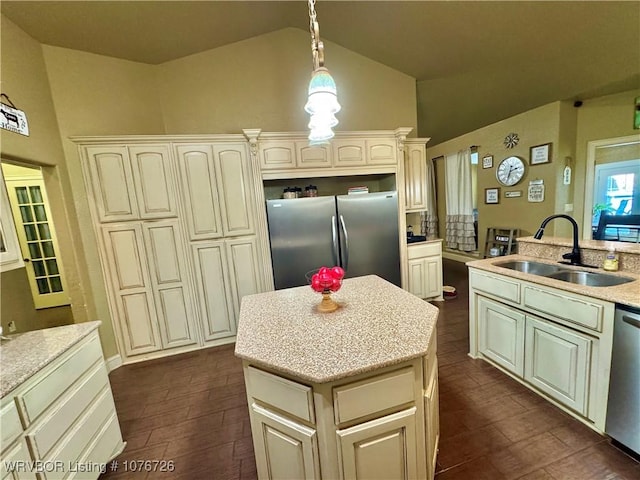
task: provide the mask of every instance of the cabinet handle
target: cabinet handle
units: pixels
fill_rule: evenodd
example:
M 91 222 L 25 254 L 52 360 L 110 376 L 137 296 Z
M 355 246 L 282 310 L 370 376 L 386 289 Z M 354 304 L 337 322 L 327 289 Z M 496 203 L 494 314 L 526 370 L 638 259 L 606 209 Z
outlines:
M 349 254 L 349 246 L 348 235 L 345 223 L 344 217 L 340 214 L 340 220 L 342 228 L 344 240 L 345 248 L 343 252 L 344 254 L 344 259 L 342 267 L 346 271 L 348 270 Z
M 640 320 L 639 320 L 627 315 L 623 315 L 622 318 L 623 321 L 637 328 L 640 328 Z
M 333 257 L 334 265 L 338 265 L 338 246 L 337 239 L 336 218 L 334 214 L 331 219 L 332 239 L 333 253 Z

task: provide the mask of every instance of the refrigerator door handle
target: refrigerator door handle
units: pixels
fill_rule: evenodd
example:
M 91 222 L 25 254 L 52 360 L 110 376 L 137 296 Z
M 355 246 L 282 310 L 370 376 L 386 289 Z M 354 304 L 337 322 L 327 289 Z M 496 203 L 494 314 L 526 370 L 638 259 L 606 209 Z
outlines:
M 338 256 L 339 247 L 338 249 L 338 241 L 336 223 L 336 217 L 335 215 L 331 217 L 332 240 L 332 248 L 334 265 L 338 265 L 339 261 Z
M 343 251 L 344 251 L 343 265 L 342 266 L 345 271 L 349 270 L 348 269 L 349 255 L 349 246 L 348 235 L 343 215 L 340 215 L 340 220 L 343 234 L 344 238 L 344 243 L 345 247 Z

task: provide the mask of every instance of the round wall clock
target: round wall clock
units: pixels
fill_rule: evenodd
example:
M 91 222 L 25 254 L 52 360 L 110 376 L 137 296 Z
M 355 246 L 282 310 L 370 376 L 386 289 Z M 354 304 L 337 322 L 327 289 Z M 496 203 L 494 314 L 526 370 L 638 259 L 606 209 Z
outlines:
M 519 142 L 519 138 L 517 133 L 510 133 L 505 137 L 504 142 L 505 147 L 511 149 L 509 148 L 514 148 Z
M 502 185 L 509 186 L 515 185 L 524 177 L 525 171 L 525 164 L 522 159 L 516 156 L 510 156 L 501 161 L 497 167 L 496 174 L 497 179 Z

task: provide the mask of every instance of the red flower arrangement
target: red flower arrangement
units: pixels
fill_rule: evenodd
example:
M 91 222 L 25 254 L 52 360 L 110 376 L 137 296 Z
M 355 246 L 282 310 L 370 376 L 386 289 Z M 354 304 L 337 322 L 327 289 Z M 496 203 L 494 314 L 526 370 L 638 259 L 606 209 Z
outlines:
M 315 273 L 311 277 L 310 283 L 313 290 L 323 295 L 322 302 L 317 306 L 319 312 L 331 312 L 337 310 L 340 306 L 330 298 L 331 292 L 337 292 L 341 287 L 343 278 L 345 274 L 344 270 L 340 266 L 329 267 L 323 266 Z

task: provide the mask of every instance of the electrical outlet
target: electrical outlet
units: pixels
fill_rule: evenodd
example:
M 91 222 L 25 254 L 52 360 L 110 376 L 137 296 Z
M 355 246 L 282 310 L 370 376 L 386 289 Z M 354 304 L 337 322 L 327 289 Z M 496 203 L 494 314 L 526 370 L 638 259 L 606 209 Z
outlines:
M 565 204 L 564 207 L 564 211 L 568 213 L 571 212 L 573 212 L 573 204 Z
M 15 321 L 10 321 L 8 325 L 9 332 L 15 332 L 16 330 L 16 328 Z

